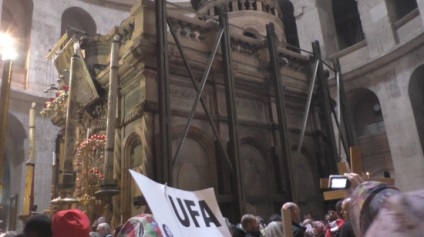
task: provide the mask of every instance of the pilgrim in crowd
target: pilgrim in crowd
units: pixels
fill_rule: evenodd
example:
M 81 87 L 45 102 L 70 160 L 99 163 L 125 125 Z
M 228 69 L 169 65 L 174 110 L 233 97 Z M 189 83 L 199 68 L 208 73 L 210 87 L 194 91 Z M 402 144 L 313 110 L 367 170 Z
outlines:
M 359 174 L 350 173 L 345 175 L 351 183 L 348 197 L 338 202 L 335 206 L 335 210 L 329 210 L 322 220 L 316 219 L 308 212 L 301 218 L 302 211 L 296 203 L 290 202 L 282 204 L 282 210 L 288 210 L 291 221 L 290 227 L 286 227 L 293 237 L 374 237 L 378 236 L 393 237 L 422 237 L 424 232 L 424 225 L 421 223 L 424 217 L 424 190 L 404 193 L 393 186 L 373 181 L 364 181 Z M 70 209 L 57 212 L 52 218 L 41 214 L 32 215 L 26 222 L 22 233 L 11 231 L 4 232 L 1 228 L 0 237 L 172 237 L 172 233 L 162 233 L 152 214 L 141 214 L 130 218 L 122 225 L 111 227 L 104 218 L 99 218 L 92 224 L 85 213 L 77 209 Z M 280 214 L 275 214 L 268 218 L 267 222 L 261 217 L 253 213 L 243 215 L 239 223 L 234 225 L 225 218 L 225 222 L 231 233 L 232 237 L 285 237 L 285 225 Z

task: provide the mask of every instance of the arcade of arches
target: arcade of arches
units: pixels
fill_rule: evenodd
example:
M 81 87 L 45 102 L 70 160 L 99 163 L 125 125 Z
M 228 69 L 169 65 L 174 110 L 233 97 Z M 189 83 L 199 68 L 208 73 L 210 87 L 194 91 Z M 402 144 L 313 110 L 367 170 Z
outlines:
M 236 103 L 239 126 L 241 183 L 244 187 L 246 198 L 246 212 L 267 216 L 277 211 L 287 197 L 286 180 L 288 176 L 279 161 L 284 158 L 280 151 L 275 98 L 269 91 L 269 73 L 264 58 L 267 53 L 264 46 L 265 24 L 275 20 L 279 40 L 286 40 L 288 44 L 296 47 L 300 46 L 297 21 L 302 16 L 298 14 L 294 1 L 280 0 L 280 10 L 264 4 L 263 11 L 255 12 L 259 9 L 232 9 L 240 24 L 245 23 L 243 32 L 232 32 L 235 76 L 237 82 Z M 121 124 L 116 141 L 120 146 L 119 160 L 115 161 L 116 171 L 113 178 L 118 179 L 120 191 L 118 205 L 120 215 L 127 218 L 140 212 L 145 206 L 135 202 L 142 194 L 128 174 L 127 169 L 133 169 L 155 179 L 160 176 L 158 129 L 156 56 L 153 27 L 138 26 L 137 17 L 131 17 L 113 30 L 122 35 L 122 48 L 134 50 L 125 58 L 121 58 L 120 67 L 125 73 L 120 76 L 122 102 L 120 110 Z M 195 113 L 194 121 L 171 173 L 174 187 L 188 190 L 196 190 L 211 187 L 215 188 L 218 200 L 224 211 L 235 202 L 232 184 L 233 175 L 218 147 L 205 115 L 199 106 Z M 392 112 L 383 109 L 377 96 L 377 90 L 360 87 L 347 92 L 357 143 L 361 147 L 364 170 L 370 173 L 370 177 L 396 176 L 385 122 L 386 114 Z M 318 180 L 327 175 L 330 165 L 324 161 L 322 143 L 325 138 L 322 134 L 321 112 L 320 108 L 312 108 L 307 125 L 305 140 L 300 154 L 292 148 L 294 190 L 297 200 L 303 211 L 323 215 L 324 206 Z M 287 129 L 292 147 L 299 136 L 310 74 L 310 61 L 295 49 L 289 52 L 280 46 L 279 53 L 281 59 L 289 59 L 283 67 L 287 109 Z M 331 18 L 325 26 L 332 41 L 324 41 L 321 45 L 332 46 L 324 54 L 329 55 L 367 41 L 357 1 L 353 0 L 345 1 L 350 7 L 340 5 L 341 0 L 325 1 L 326 17 Z M 171 70 L 171 109 L 173 128 L 172 151 L 175 152 L 181 138 L 182 130 L 195 96 L 195 91 L 188 79 L 176 50 L 170 58 Z M 21 56 L 16 65 L 23 70 L 28 69 L 29 50 L 34 6 L 33 1 L 18 1 L 16 5 L 10 1 L 3 1 L 1 28 L 19 38 L 19 49 Z M 172 15 L 178 36 L 183 38 L 183 47 L 189 48 L 189 56 L 196 64 L 194 70 L 196 75 L 202 74 L 209 51 L 209 40 L 214 38 L 216 32 L 201 19 L 191 19 L 188 23 L 186 17 Z M 228 125 L 221 64 L 217 63 L 212 68 L 211 79 L 205 87 L 204 99 L 223 138 L 224 149 L 228 149 Z M 25 130 L 17 119 L 10 118 L 11 128 L 23 136 L 12 133 L 6 156 L 8 169 L 3 178 L 9 193 L 5 192 L 2 197 L 3 201 L 16 191 L 11 183 L 22 183 L 22 169 L 18 170 L 24 161 Z M 99 33 L 103 23 L 87 8 L 72 6 L 59 13 L 56 33 L 77 32 L 89 38 Z M 97 70 L 89 71 L 103 97 L 84 109 L 79 130 L 79 138 L 85 137 L 86 129 L 92 125 L 97 127 L 90 132 L 104 135 L 105 125 L 104 114 L 91 113 L 97 105 L 105 102 L 107 92 L 106 65 L 86 65 Z M 422 104 L 424 97 L 424 84 L 421 79 L 424 75 L 424 65 L 416 69 L 410 78 L 409 95 L 421 144 L 424 151 L 424 110 Z M 385 0 L 390 21 L 395 27 L 419 11 L 415 0 Z M 109 46 L 112 35 L 103 35 L 90 41 Z M 266 18 L 245 18 L 238 10 L 249 10 L 249 14 Z M 150 16 L 155 13 L 148 4 L 143 10 Z M 107 0 L 111 4 L 121 4 L 119 0 Z M 84 4 L 99 2 L 92 0 L 83 0 Z M 134 127 L 144 123 L 148 124 L 138 130 Z M 60 158 L 61 148 L 57 146 L 56 152 Z M 64 143 L 60 133 L 57 143 Z M 105 59 L 106 55 L 93 55 L 98 58 Z M 150 20 L 142 18 L 146 24 L 151 24 Z M 245 7 L 250 5 L 250 1 L 246 1 Z M 122 0 L 127 3 L 133 0 Z

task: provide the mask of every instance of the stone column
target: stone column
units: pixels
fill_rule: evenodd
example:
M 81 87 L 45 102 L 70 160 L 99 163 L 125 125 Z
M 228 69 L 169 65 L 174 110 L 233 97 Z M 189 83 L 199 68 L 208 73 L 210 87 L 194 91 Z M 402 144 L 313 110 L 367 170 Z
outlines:
M 417 2 L 418 7 L 420 14 L 423 24 L 424 26 L 424 0 L 416 0 Z
M 298 32 L 300 48 L 307 50 L 312 51 L 311 42 L 317 40 L 320 42 L 322 54 L 324 59 L 328 57 L 328 56 L 337 52 L 337 40 L 334 20 L 332 8 L 331 0 L 317 0 L 313 1 L 292 1 L 295 8 L 295 15 Z
M 363 29 L 368 46 L 368 49 L 370 58 L 374 58 L 384 53 L 393 48 L 396 43 L 396 37 L 389 16 L 386 1 L 376 0 L 358 0 L 358 9 L 359 11 Z

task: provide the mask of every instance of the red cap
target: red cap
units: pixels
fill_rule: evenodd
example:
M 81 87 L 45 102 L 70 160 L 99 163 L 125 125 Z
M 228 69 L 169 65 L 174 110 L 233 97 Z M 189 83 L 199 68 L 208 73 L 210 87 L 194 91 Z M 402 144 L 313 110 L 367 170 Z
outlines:
M 88 237 L 91 229 L 90 225 L 90 221 L 86 214 L 81 211 L 77 209 L 68 210 L 60 211 L 55 214 L 53 218 L 53 237 L 74 237 L 76 236 L 81 237 Z

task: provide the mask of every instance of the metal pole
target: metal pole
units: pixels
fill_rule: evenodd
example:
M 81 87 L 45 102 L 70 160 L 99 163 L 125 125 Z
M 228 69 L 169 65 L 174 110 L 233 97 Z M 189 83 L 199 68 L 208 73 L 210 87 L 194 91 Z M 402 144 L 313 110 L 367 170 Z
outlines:
M 286 187 L 288 196 L 291 200 L 295 200 L 295 192 L 293 191 L 294 185 L 293 178 L 294 180 L 293 173 L 292 161 L 291 156 L 289 138 L 287 129 L 286 124 L 284 97 L 282 85 L 281 81 L 280 68 L 275 39 L 275 28 L 273 23 L 271 23 L 266 25 L 268 45 L 269 52 L 270 56 L 271 66 L 271 80 L 273 81 L 274 93 L 276 104 L 277 113 L 279 129 L 281 155 L 280 159 L 282 163 L 284 171 L 286 175 Z
M 220 150 L 228 164 L 230 168 L 231 172 L 234 172 L 234 169 L 231 163 L 231 161 L 225 149 L 220 135 L 215 125 L 212 117 L 207 107 L 205 102 L 201 96 L 200 98 L 200 102 L 202 106 L 210 124 L 213 132 L 218 142 L 218 146 Z M 192 70 L 185 54 L 183 50 L 180 42 L 177 36 L 174 28 L 169 18 L 167 18 L 168 25 L 171 33 L 182 58 L 189 75 L 189 76 L 196 91 L 197 93 L 199 90 L 199 86 L 198 86 L 193 74 Z
M 315 86 L 315 85 L 318 69 L 319 64 L 317 60 L 313 76 L 309 89 L 309 91 L 306 105 L 304 117 L 303 118 L 302 127 L 299 140 L 297 149 L 297 153 L 301 154 L 300 153 L 304 138 L 304 134 L 306 130 L 307 120 L 308 120 L 311 103 Z
M 168 45 L 166 31 L 166 20 L 165 22 L 166 13 L 165 8 L 166 0 L 155 0 L 156 14 L 156 35 L 157 43 L 158 61 L 157 70 L 159 113 L 160 147 L 161 156 L 160 163 L 162 163 L 161 178 L 160 182 L 167 183 L 172 186 L 173 185 L 172 176 L 172 167 L 170 167 L 170 162 L 172 158 L 171 141 L 170 142 L 171 136 L 170 102 L 169 93 L 169 77 L 168 54 Z
M 73 161 L 75 153 L 76 143 L 76 130 L 78 117 L 77 112 L 78 82 L 78 78 L 76 74 L 77 66 L 79 60 L 79 56 L 75 53 L 71 58 L 70 67 L 69 85 L 68 100 L 68 104 L 67 109 L 65 130 L 64 163 L 64 169 L 62 173 L 62 183 L 59 185 L 62 190 L 62 193 L 66 189 L 73 189 L 75 184 L 74 181 Z
M 356 146 L 357 142 L 356 139 L 355 132 L 349 107 L 349 104 L 347 100 L 342 76 L 340 64 L 338 59 L 335 59 L 333 63 L 334 65 L 335 71 L 338 72 L 339 76 L 340 90 L 340 107 L 341 115 L 343 122 L 343 126 L 345 130 L 346 135 L 347 145 L 348 147 L 352 147 Z
M 334 120 L 334 121 L 339 132 L 341 132 L 343 131 L 340 123 L 337 117 L 335 110 L 332 107 L 332 112 Z M 348 151 L 349 151 L 349 145 L 348 147 L 344 139 L 343 134 L 341 134 L 343 135 L 339 137 L 345 151 L 346 151 L 346 155 L 348 159 L 349 161 L 350 159 L 350 155 Z
M 341 116 L 340 91 L 340 81 L 339 72 L 336 72 L 336 80 L 337 94 L 336 103 L 338 108 L 337 111 L 337 123 L 341 122 Z M 338 127 L 337 140 L 337 147 L 338 151 L 337 156 L 340 157 L 341 155 L 341 140 L 342 134 L 340 123 Z M 347 151 L 346 152 L 347 154 Z
M 326 132 L 326 137 L 327 135 L 326 142 L 326 156 L 328 167 L 328 173 L 337 173 L 337 162 L 339 159 L 337 156 L 337 150 L 331 115 L 331 111 L 330 98 L 329 96 L 327 79 L 324 74 L 320 45 L 318 41 L 312 42 L 312 47 L 314 52 L 315 58 L 319 64 L 317 77 L 318 81 L 319 88 L 320 106 L 322 108 L 322 112 L 324 117 L 324 125 Z
M 244 206 L 246 202 L 245 197 L 244 188 L 242 183 L 239 150 L 239 143 L 237 131 L 238 124 L 237 119 L 237 114 L 235 104 L 235 86 L 231 64 L 232 60 L 231 49 L 231 45 L 228 25 L 228 16 L 227 11 L 224 5 L 219 6 L 219 25 L 224 31 L 222 41 L 221 43 L 222 49 L 223 69 L 225 85 L 226 101 L 228 122 L 229 138 L 229 145 L 230 157 L 232 157 L 234 162 L 235 174 L 233 174 L 233 185 L 236 191 L 237 203 L 236 210 L 241 217 L 244 213 Z
M 35 116 L 35 103 L 32 103 L 29 114 L 29 159 L 26 164 L 26 183 L 24 201 L 22 211 L 22 216 L 28 217 L 31 213 L 33 209 L 34 203 L 34 183 L 35 161 Z
M 2 79 L 2 83 L 0 99 L 0 124 L 1 128 L 0 137 L 0 194 L 4 193 L 3 192 L 3 176 L 5 167 L 4 166 L 4 162 L 6 158 L 6 153 L 5 149 L 7 141 L 8 129 L 9 104 L 10 98 L 10 91 L 12 76 L 12 67 L 13 63 L 12 60 L 4 60 L 4 65 Z
M 203 77 L 200 84 L 200 88 L 195 88 L 199 90 L 197 90 L 196 96 L 186 124 L 183 135 L 178 145 L 176 152 L 172 161 L 171 167 L 174 167 L 183 144 L 187 135 L 198 103 L 201 97 L 208 77 L 217 51 L 222 38 L 223 33 L 223 29 L 221 29 L 218 34 L 211 54 L 209 58 L 207 63 L 207 67 L 203 75 Z
M 116 118 L 118 86 L 118 71 L 119 49 L 119 35 L 115 35 L 112 44 L 111 48 L 110 63 L 109 88 L 108 99 L 107 122 L 106 137 L 105 152 L 104 169 L 104 184 L 113 184 L 114 152 L 114 145 L 116 122 Z

